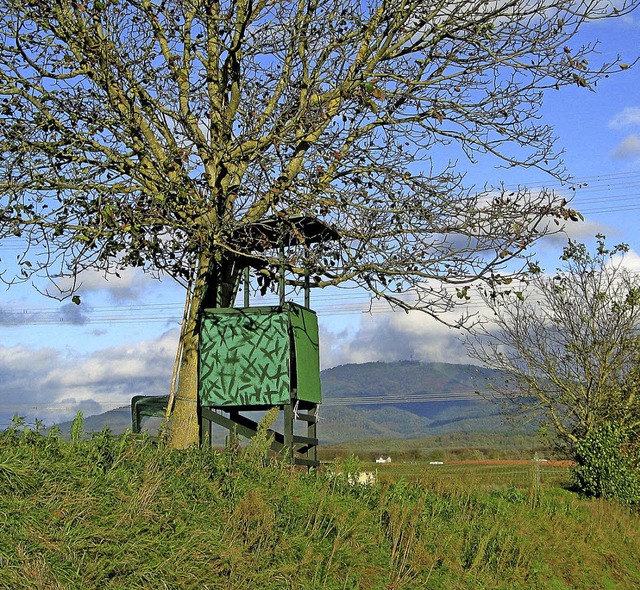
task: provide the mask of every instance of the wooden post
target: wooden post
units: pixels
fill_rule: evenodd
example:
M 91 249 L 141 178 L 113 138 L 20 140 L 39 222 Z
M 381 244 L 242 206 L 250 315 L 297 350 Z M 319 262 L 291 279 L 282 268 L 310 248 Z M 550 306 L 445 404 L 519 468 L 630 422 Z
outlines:
M 284 244 L 281 243 L 280 247 L 279 256 L 280 265 L 279 282 L 279 301 L 280 307 L 283 307 L 285 303 L 285 251 Z
M 244 270 L 244 308 L 248 308 L 250 304 L 250 295 L 249 291 L 250 279 L 250 271 L 249 266 L 246 266 Z
M 310 273 L 308 268 L 305 268 L 304 275 L 304 305 L 306 308 L 310 308 Z

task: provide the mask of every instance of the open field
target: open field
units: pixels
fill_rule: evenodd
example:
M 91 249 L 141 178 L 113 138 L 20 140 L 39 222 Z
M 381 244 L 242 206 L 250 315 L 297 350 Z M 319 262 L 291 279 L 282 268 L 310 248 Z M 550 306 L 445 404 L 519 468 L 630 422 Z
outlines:
M 536 436 L 530 433 L 502 433 L 467 432 L 434 435 L 418 439 L 399 439 L 391 440 L 377 439 L 358 441 L 320 448 L 321 457 L 328 462 L 335 457 L 344 458 L 352 454 L 360 458 L 363 470 L 377 472 L 380 482 L 396 482 L 402 480 L 417 483 L 433 482 L 451 487 L 461 486 L 481 490 L 516 488 L 521 489 L 559 487 L 568 487 L 570 483 L 570 461 L 553 459 L 553 451 L 548 446 L 542 445 Z M 391 457 L 391 463 L 375 463 L 376 457 Z M 535 461 L 533 457 L 548 458 Z
M 535 462 L 531 460 L 468 460 L 439 464 L 431 464 L 426 461 L 393 462 L 388 464 L 377 464 L 373 462 L 362 462 L 363 469 L 377 472 L 380 482 L 395 482 L 403 479 L 413 482 L 430 482 L 437 481 L 452 486 L 470 486 L 476 489 L 487 489 L 510 488 L 529 489 L 538 482 L 543 487 L 566 487 L 570 485 L 569 461 L 557 461 Z
M 521 459 L 532 460 L 536 454 L 548 459 L 555 458 L 549 444 L 542 444 L 536 433 L 506 432 L 492 433 L 467 431 L 425 436 L 421 438 L 405 439 L 377 439 L 357 440 L 336 445 L 324 445 L 320 447 L 321 456 L 328 460 L 335 457 L 358 456 L 363 460 L 373 460 L 380 456 L 392 456 L 394 460 L 406 461 L 411 460 L 443 461 L 447 463 L 471 460 L 491 460 L 495 459 L 512 460 Z

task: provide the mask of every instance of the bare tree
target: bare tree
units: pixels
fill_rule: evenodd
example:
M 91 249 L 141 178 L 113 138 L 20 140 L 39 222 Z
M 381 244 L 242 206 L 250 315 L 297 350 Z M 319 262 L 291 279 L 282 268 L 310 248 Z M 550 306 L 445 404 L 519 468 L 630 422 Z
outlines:
M 470 354 L 488 366 L 504 372 L 505 380 L 495 384 L 495 389 L 510 404 L 511 409 L 549 425 L 567 449 L 574 450 L 578 442 L 606 423 L 615 423 L 627 429 L 640 425 L 639 371 L 640 351 L 640 284 L 636 276 L 624 267 L 622 254 L 628 249 L 622 245 L 607 250 L 603 236 L 598 236 L 598 249 L 591 255 L 583 244 L 570 242 L 562 256 L 563 263 L 556 275 L 534 274 L 525 295 L 518 293 L 518 297 L 494 294 L 484 296 L 493 316 L 481 329 L 476 340 L 467 340 Z
M 34 273 L 77 277 L 86 267 L 113 273 L 129 265 L 172 277 L 187 286 L 192 305 L 182 333 L 183 350 L 171 438 L 177 447 L 196 441 L 197 317 L 202 305 L 233 305 L 242 264 L 260 267 L 267 282 L 278 255 L 257 238 L 255 230 L 263 220 L 281 220 L 280 233 L 300 233 L 290 220 L 305 216 L 327 221 L 339 235 L 337 243 L 297 244 L 286 260 L 289 282 L 297 283 L 304 268 L 310 269 L 316 286 L 356 284 L 404 309 L 419 309 L 436 316 L 456 304 L 442 284 L 464 285 L 475 279 L 496 282 L 506 263 L 519 258 L 546 231 L 550 219 L 565 220 L 576 214 L 550 192 L 511 194 L 466 187 L 454 159 L 441 165 L 431 157 L 434 147 L 460 150 L 471 160 L 489 153 L 504 165 L 536 167 L 563 178 L 563 169 L 554 151 L 552 129 L 537 120 L 544 90 L 569 85 L 589 88 L 601 77 L 629 66 L 616 62 L 592 66 L 587 60 L 595 46 L 571 44 L 584 22 L 630 12 L 636 3 L 611 4 L 597 0 L 512 0 L 425 2 L 421 0 L 301 0 L 297 2 L 249 0 L 0 0 L 0 147 L 0 236 L 20 235 L 27 243 L 18 279 Z

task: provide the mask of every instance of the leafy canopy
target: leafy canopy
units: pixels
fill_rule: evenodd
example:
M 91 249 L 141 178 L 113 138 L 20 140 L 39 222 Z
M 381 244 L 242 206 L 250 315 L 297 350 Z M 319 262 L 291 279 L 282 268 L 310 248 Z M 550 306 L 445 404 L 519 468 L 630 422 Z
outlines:
M 356 283 L 385 298 L 414 289 L 413 298 L 395 298 L 397 304 L 438 314 L 456 300 L 440 288 L 421 289 L 430 278 L 458 284 L 489 277 L 507 261 L 522 254 L 546 229 L 549 220 L 576 216 L 551 192 L 511 194 L 465 187 L 457 158 L 490 154 L 507 167 L 522 165 L 564 174 L 553 148 L 552 130 L 536 119 L 544 90 L 567 85 L 590 87 L 602 76 L 628 65 L 615 63 L 592 66 L 587 59 L 594 46 L 571 45 L 584 21 L 629 12 L 636 3 L 613 6 L 606 2 L 564 0 L 444 2 L 426 3 L 421 0 L 344 0 L 285 2 L 266 0 L 0 0 L 0 237 L 19 236 L 28 243 L 19 274 L 76 275 L 87 267 L 111 272 L 132 265 L 187 281 L 198 268 L 209 272 L 216 265 L 223 281 L 234 283 L 233 261 L 246 254 L 257 268 L 276 264 L 274 252 L 247 239 L 247 228 L 267 218 L 286 220 L 301 214 L 323 219 L 339 231 L 337 244 L 301 245 L 290 252 L 286 267 L 296 275 L 309 267 L 318 285 Z

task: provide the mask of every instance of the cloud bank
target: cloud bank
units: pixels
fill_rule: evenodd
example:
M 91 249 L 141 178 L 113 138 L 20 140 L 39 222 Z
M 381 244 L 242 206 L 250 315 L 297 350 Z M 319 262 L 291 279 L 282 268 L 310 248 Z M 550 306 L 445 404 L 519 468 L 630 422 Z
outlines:
M 80 410 L 89 415 L 128 405 L 132 396 L 140 394 L 157 395 L 168 393 L 178 340 L 179 329 L 173 329 L 153 338 L 110 347 L 88 354 L 71 353 L 54 347 L 0 346 L 0 428 L 6 427 L 14 414 L 25 416 L 31 424 L 37 418 L 49 424 L 70 419 Z M 330 329 L 321 324 L 321 353 L 322 369 L 343 364 L 377 361 L 414 360 L 428 362 L 471 363 L 462 342 L 465 332 L 450 328 L 422 313 L 382 312 L 376 309 L 374 313 L 354 316 L 353 324 Z M 624 257 L 625 266 L 634 272 L 640 270 L 640 256 L 632 251 Z M 483 309 L 479 298 L 473 298 L 470 310 L 481 313 Z
M 627 136 L 621 141 L 613 152 L 613 156 L 618 159 L 635 159 L 640 158 L 640 136 L 633 134 Z
M 32 423 L 36 418 L 50 424 L 70 419 L 80 410 L 89 415 L 128 405 L 132 396 L 140 394 L 155 395 L 168 393 L 178 338 L 178 330 L 170 330 L 158 338 L 106 349 L 84 356 L 67 355 L 64 351 L 51 348 L 33 349 L 22 346 L 0 347 L 0 428 L 4 428 L 15 414 L 26 417 Z
M 631 126 L 640 126 L 640 107 L 628 107 L 614 116 L 609 123 L 609 127 L 613 129 L 624 129 Z
M 336 334 L 323 330 L 321 334 L 321 358 L 322 368 L 328 368 L 342 364 L 376 361 L 389 362 L 401 360 L 415 360 L 425 362 L 437 362 L 464 363 L 471 362 L 461 341 L 462 332 L 449 327 L 421 312 L 406 313 L 401 311 L 361 316 L 359 328 L 354 331 L 344 331 Z

